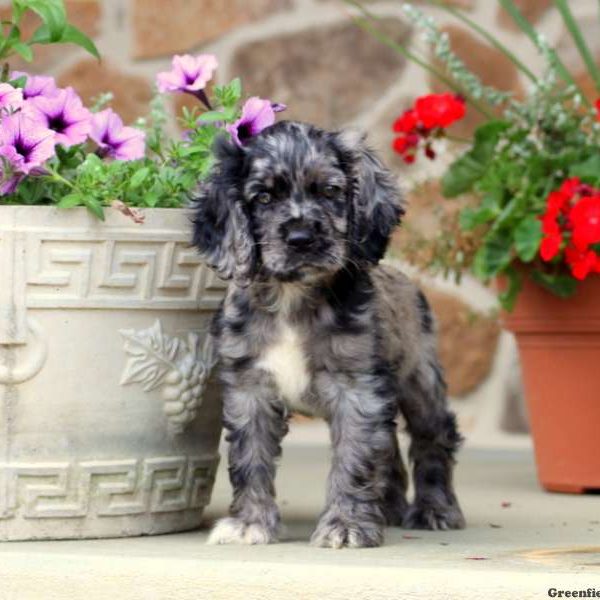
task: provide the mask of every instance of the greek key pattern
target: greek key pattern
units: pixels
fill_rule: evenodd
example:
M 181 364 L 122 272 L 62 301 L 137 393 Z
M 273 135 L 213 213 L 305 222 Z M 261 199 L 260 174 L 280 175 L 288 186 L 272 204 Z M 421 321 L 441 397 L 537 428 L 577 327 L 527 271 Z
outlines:
M 131 459 L 99 461 L 41 463 L 26 462 L 0 465 L 0 519 L 23 518 L 27 519 L 82 518 L 94 515 L 101 517 L 162 513 L 169 513 L 201 508 L 208 504 L 219 456 L 197 457 L 174 456 L 142 459 Z
M 28 232 L 26 243 L 26 264 L 25 295 L 27 308 L 99 308 L 211 310 L 217 307 L 226 285 L 202 264 L 196 252 L 180 234 L 162 232 L 153 236 L 147 231 L 142 238 L 138 232 L 112 232 L 110 239 L 102 238 L 94 239 L 89 233 L 82 235 L 71 234 L 68 239 L 48 233 Z
M 0 345 L 20 345 L 25 343 L 27 339 L 27 333 L 26 312 L 24 299 L 25 295 L 24 268 L 23 260 L 24 234 L 19 232 L 3 231 L 0 227 Z

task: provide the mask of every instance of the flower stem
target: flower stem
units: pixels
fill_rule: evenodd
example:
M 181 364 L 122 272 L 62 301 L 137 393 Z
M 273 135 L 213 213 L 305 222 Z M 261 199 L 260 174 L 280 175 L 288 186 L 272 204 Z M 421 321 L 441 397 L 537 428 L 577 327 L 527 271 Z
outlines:
M 192 93 L 197 99 L 205 105 L 208 110 L 213 111 L 212 106 L 204 90 L 199 90 L 197 91 Z
M 501 52 L 520 70 L 533 82 L 537 81 L 535 74 L 513 53 L 496 38 L 475 22 L 460 11 L 453 7 L 445 4 L 439 0 L 430 0 L 428 1 L 441 9 L 451 14 L 464 23 L 484 38 L 493 46 Z
M 74 190 L 76 187 L 73 183 L 69 181 L 62 176 L 52 168 L 46 165 L 45 168 L 51 176 L 51 178 L 53 181 L 61 183 Z
M 595 84 L 597 89 L 600 90 L 600 70 L 597 65 L 583 36 L 580 28 L 575 20 L 566 0 L 554 0 L 555 5 L 561 14 L 563 20 L 588 70 L 588 72 Z
M 353 17 L 353 21 L 361 28 L 369 33 L 374 37 L 406 58 L 430 73 L 456 93 L 464 97 L 467 102 L 488 120 L 493 120 L 495 117 L 480 104 L 470 95 L 442 72 L 436 69 L 418 56 L 393 40 L 368 22 L 379 18 L 369 11 L 356 0 L 343 0 L 347 3 L 357 8 L 366 18 Z
M 520 29 L 528 36 L 535 46 L 539 49 L 540 45 L 539 36 L 536 30 L 517 7 L 514 0 L 498 0 L 503 8 L 509 15 Z M 591 106 L 591 104 L 583 92 L 580 86 L 577 85 L 571 74 L 559 57 L 554 49 L 548 47 L 548 53 L 558 74 L 567 84 L 575 87 L 581 96 L 583 101 L 587 106 Z

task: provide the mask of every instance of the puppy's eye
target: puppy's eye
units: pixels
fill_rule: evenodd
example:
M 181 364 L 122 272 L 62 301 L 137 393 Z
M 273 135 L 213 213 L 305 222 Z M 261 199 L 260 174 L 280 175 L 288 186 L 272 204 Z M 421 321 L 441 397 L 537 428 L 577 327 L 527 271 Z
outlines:
M 329 185 L 325 185 L 322 189 L 322 195 L 327 198 L 330 199 L 337 197 L 341 191 L 341 189 L 339 186 L 335 185 L 327 184 Z
M 258 202 L 262 204 L 267 204 L 271 201 L 272 197 L 270 193 L 266 191 L 263 191 L 255 195 L 254 199 Z

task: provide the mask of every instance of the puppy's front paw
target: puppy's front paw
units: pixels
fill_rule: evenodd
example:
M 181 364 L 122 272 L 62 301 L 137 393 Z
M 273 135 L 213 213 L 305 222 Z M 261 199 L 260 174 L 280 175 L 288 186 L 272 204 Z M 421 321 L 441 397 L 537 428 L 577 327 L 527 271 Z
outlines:
M 383 528 L 377 524 L 349 522 L 342 518 L 326 519 L 321 520 L 311 538 L 311 544 L 315 546 L 333 548 L 337 549 L 345 547 L 355 548 L 374 547 L 380 546 L 383 541 Z
M 403 527 L 409 529 L 434 530 L 464 529 L 466 524 L 464 517 L 460 508 L 456 502 L 448 504 L 442 504 L 438 502 L 430 502 L 426 501 L 418 501 L 414 504 L 410 506 L 403 520 Z
M 228 517 L 219 520 L 212 529 L 206 544 L 216 545 L 221 544 L 241 544 L 248 545 L 273 543 L 278 541 L 276 531 L 272 531 L 265 526 L 257 523 L 246 523 L 240 519 L 232 517 Z

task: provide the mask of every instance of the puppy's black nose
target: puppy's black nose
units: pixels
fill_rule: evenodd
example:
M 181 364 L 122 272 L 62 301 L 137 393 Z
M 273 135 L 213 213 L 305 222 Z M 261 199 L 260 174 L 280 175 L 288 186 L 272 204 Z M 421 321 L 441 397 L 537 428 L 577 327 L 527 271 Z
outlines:
M 292 228 L 287 232 L 286 239 L 287 244 L 292 247 L 298 249 L 304 249 L 311 245 L 315 240 L 314 231 L 308 227 L 302 226 L 297 226 Z

